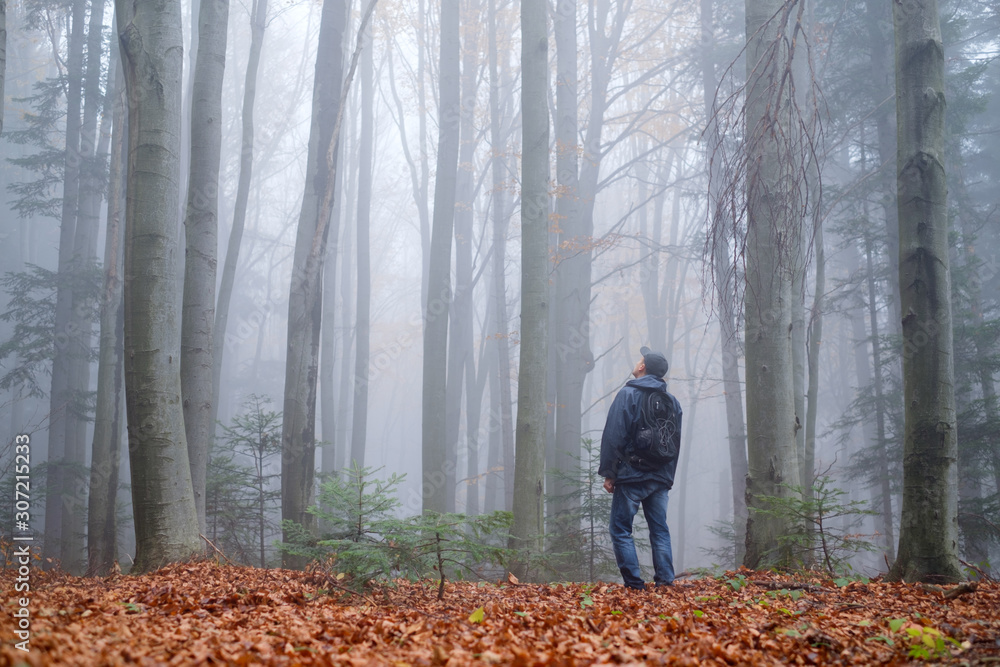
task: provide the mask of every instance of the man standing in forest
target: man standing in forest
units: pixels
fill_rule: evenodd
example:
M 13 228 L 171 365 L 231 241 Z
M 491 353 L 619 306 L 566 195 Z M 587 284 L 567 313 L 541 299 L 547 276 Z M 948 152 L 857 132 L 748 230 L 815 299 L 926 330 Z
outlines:
M 628 381 L 615 398 L 609 411 L 602 437 L 599 474 L 605 478 L 604 489 L 613 494 L 609 526 L 615 557 L 627 588 L 644 589 L 632 532 L 634 516 L 641 504 L 649 529 L 653 555 L 654 583 L 658 586 L 671 585 L 674 579 L 670 534 L 666 521 L 668 493 L 672 486 L 678 459 L 682 412 L 677 399 L 667 392 L 664 379 L 669 367 L 663 354 L 642 346 L 640 352 L 642 356 L 632 371 L 633 379 Z

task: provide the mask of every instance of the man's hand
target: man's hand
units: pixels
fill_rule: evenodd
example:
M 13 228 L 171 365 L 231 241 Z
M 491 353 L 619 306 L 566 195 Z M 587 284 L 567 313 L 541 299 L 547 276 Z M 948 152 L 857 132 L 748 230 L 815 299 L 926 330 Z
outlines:
M 615 488 L 615 481 L 610 478 L 606 478 L 604 482 L 603 487 L 608 493 L 613 493 Z

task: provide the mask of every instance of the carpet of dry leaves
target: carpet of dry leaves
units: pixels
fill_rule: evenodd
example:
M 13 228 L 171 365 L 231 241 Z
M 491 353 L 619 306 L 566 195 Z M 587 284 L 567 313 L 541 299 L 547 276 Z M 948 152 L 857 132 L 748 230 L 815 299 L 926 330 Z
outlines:
M 203 562 L 171 566 L 151 574 L 98 579 L 32 570 L 30 653 L 14 648 L 12 614 L 18 602 L 11 570 L 0 572 L 2 623 L 0 665 L 230 664 L 235 665 L 458 665 L 491 664 L 538 665 L 644 664 L 737 665 L 820 664 L 1000 664 L 1000 583 L 980 583 L 977 590 L 951 599 L 919 585 L 853 582 L 841 588 L 829 580 L 790 580 L 779 575 L 745 571 L 719 577 L 680 582 L 672 588 L 631 592 L 617 584 L 561 585 L 449 582 L 443 600 L 437 600 L 437 583 L 406 583 L 358 596 L 348 594 L 320 574 L 283 570 L 265 570 Z

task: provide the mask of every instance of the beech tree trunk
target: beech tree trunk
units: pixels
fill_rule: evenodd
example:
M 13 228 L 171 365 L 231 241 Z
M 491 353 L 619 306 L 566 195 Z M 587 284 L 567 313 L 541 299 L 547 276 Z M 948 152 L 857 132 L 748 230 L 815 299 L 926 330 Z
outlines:
M 424 511 L 447 512 L 449 493 L 454 494 L 454 488 L 448 485 L 449 462 L 447 458 L 446 407 L 447 347 L 449 310 L 453 297 L 450 275 L 460 123 L 460 61 L 459 0 L 442 0 L 440 20 L 439 113 L 439 135 L 427 299 L 425 303 L 422 409 L 422 487 Z
M 184 221 L 186 249 L 185 253 L 181 345 L 181 382 L 189 460 L 200 532 L 205 533 L 205 491 L 209 446 L 214 437 L 214 366 L 213 362 L 218 230 L 218 199 L 222 130 L 222 88 L 225 65 L 229 0 L 200 0 L 197 57 L 194 73 L 191 113 L 189 182 L 187 190 L 187 208 Z
M 944 161 L 944 55 L 936 0 L 913 0 L 893 3 L 895 35 L 897 108 L 897 199 L 900 246 L 899 260 L 903 343 L 903 386 L 905 410 L 902 509 L 898 555 L 887 576 L 893 581 L 953 581 L 962 578 L 958 560 L 957 489 L 957 439 L 953 361 L 946 180 Z
M 866 267 L 868 294 L 868 311 L 871 329 L 873 377 L 873 387 L 875 395 L 875 410 L 876 440 L 881 513 L 882 531 L 884 536 L 887 556 L 894 559 L 895 547 L 891 485 L 888 467 L 888 448 L 885 419 L 887 409 L 882 374 L 882 357 L 880 329 L 875 281 L 875 269 L 873 263 L 873 244 L 870 238 L 866 238 Z
M 793 532 L 785 520 L 756 512 L 768 506 L 761 496 L 790 496 L 788 487 L 800 484 L 793 372 L 792 325 L 793 275 L 798 254 L 796 225 L 802 221 L 787 176 L 797 161 L 787 143 L 790 133 L 789 120 L 792 92 L 787 85 L 778 85 L 792 65 L 782 19 L 787 8 L 782 0 L 746 0 L 746 120 L 747 162 L 746 185 L 747 209 L 747 285 L 745 296 L 748 461 L 747 498 L 749 513 L 744 564 L 753 569 L 768 565 L 793 566 L 791 549 L 777 549 L 779 537 Z
M 735 564 L 744 562 L 747 516 L 746 496 L 747 456 L 742 383 L 739 376 L 740 342 L 737 336 L 736 285 L 731 254 L 724 230 L 733 223 L 725 220 L 725 206 L 720 200 L 721 182 L 721 137 L 716 116 L 718 112 L 716 101 L 717 80 L 714 57 L 717 42 L 714 35 L 713 0 L 700 0 L 701 48 L 702 79 L 706 120 L 707 153 L 709 162 L 709 204 L 712 208 L 712 258 L 722 354 L 722 367 L 727 423 L 732 496 Z
M 117 556 L 117 523 L 116 500 L 118 488 L 120 457 L 120 438 L 124 421 L 123 368 L 123 337 L 124 315 L 122 272 L 123 268 L 123 241 L 124 167 L 127 160 L 125 136 L 125 90 L 124 73 L 117 57 L 117 44 L 112 44 L 112 70 L 114 78 L 107 97 L 112 107 L 112 140 L 104 262 L 104 283 L 100 319 L 100 340 L 96 405 L 88 503 L 88 576 L 107 576 Z
M 497 23 L 496 0 L 488 0 L 488 28 L 490 83 L 490 141 L 494 150 L 490 166 L 493 187 L 491 192 L 492 226 L 492 308 L 494 312 L 495 332 L 492 339 L 495 359 L 492 363 L 493 379 L 491 385 L 490 446 L 488 458 L 489 472 L 486 481 L 486 497 L 483 508 L 487 512 L 503 509 L 510 511 L 512 507 L 513 491 L 514 450 L 511 377 L 505 273 L 508 214 L 505 181 L 507 174 L 507 164 L 501 131 L 502 115 L 500 101 L 501 75 L 498 65 Z
M 266 24 L 268 1 L 264 0 L 254 0 L 251 10 L 251 42 L 244 82 L 244 91 L 242 107 L 242 134 L 239 171 L 232 226 L 230 232 L 217 299 L 213 329 L 211 417 L 210 421 L 213 437 L 218 415 L 224 354 L 226 349 L 228 317 L 245 224 L 253 171 L 255 134 L 254 113 L 257 79 Z
M 5 92 L 6 53 L 7 32 L 6 25 L 6 0 L 0 0 L 0 133 L 2 133 L 3 127 L 3 111 L 5 96 Z
M 361 56 L 361 127 L 357 222 L 357 294 L 355 331 L 356 345 L 351 451 L 351 458 L 358 467 L 364 466 L 366 445 L 368 410 L 370 347 L 371 276 L 370 259 L 370 222 L 372 191 L 372 175 L 374 132 L 373 104 L 374 94 L 374 75 L 371 30 L 364 39 L 368 46 Z
M 151 0 L 134 6 L 125 0 L 115 0 L 129 106 L 129 143 L 124 270 L 124 314 L 125 379 L 133 505 L 137 544 L 134 572 L 147 572 L 170 562 L 189 559 L 201 551 L 181 403 L 179 326 L 176 293 L 176 275 L 179 164 L 176 150 L 180 143 L 182 45 L 180 0 Z
M 464 44 L 460 84 L 461 108 L 458 167 L 456 178 L 456 201 L 454 219 L 455 261 L 455 284 L 454 301 L 450 310 L 450 328 L 448 362 L 446 420 L 449 468 L 447 472 L 448 485 L 456 490 L 447 497 L 448 511 L 454 512 L 457 507 L 459 437 L 463 391 L 466 398 L 466 423 L 471 426 L 469 420 L 478 409 L 474 406 L 477 385 L 473 335 L 474 306 L 473 301 L 473 218 L 476 190 L 473 170 L 478 139 L 474 120 L 478 87 L 478 26 L 468 24 L 462 34 Z M 468 512 L 469 495 L 477 492 L 476 475 L 469 468 L 469 464 L 476 456 L 471 447 L 475 437 L 474 430 L 467 428 L 466 433 L 466 512 Z M 466 12 L 472 7 L 467 4 Z
M 341 102 L 341 85 L 343 70 L 343 39 L 347 15 L 344 0 L 324 0 L 318 44 L 305 188 L 298 224 L 289 299 L 282 435 L 282 471 L 281 476 L 282 520 L 296 522 L 311 531 L 315 522 L 314 516 L 306 511 L 312 502 L 315 472 L 315 437 L 319 342 L 322 314 L 322 272 L 329 229 L 329 210 L 324 211 L 324 198 L 336 175 L 334 125 Z M 285 554 L 283 560 L 284 567 L 303 567 L 305 559 Z M 331 317 L 326 326 L 333 325 Z
M 555 203 L 558 233 L 556 239 L 554 352 L 555 356 L 555 436 L 551 455 L 547 458 L 549 495 L 560 498 L 549 510 L 549 516 L 555 516 L 570 510 L 579 503 L 571 500 L 572 485 L 556 474 L 560 471 L 568 475 L 577 465 L 581 447 L 582 394 L 584 379 L 593 366 L 593 356 L 590 345 L 589 313 L 591 300 L 591 273 L 592 215 L 583 215 L 579 180 L 578 129 L 577 17 L 575 0 L 559 0 L 555 5 L 554 30 L 557 57 L 555 133 L 557 186 L 558 194 Z M 591 116 L 591 124 L 601 125 L 604 118 Z M 590 209 L 594 206 L 592 190 L 587 198 Z M 596 112 L 602 116 L 602 108 Z
M 544 496 L 545 434 L 547 413 L 546 394 L 548 263 L 549 173 L 549 130 L 547 82 L 548 48 L 546 4 L 540 0 L 521 0 L 522 144 L 521 228 L 521 281 L 522 285 L 519 370 L 513 508 L 514 521 L 511 531 L 510 546 L 536 554 L 542 550 L 544 526 Z M 523 564 L 515 568 L 524 572 Z
M 89 391 L 93 325 L 92 314 L 97 306 L 86 296 L 74 290 L 72 311 L 69 323 L 64 331 L 70 359 L 68 417 L 66 424 L 64 466 L 62 472 L 62 496 L 60 561 L 62 569 L 72 573 L 82 573 L 85 568 L 86 555 L 84 526 L 88 479 L 83 473 L 86 463 L 88 415 L 81 398 Z M 100 207 L 103 197 L 102 180 L 109 138 L 107 134 L 98 132 L 99 112 L 104 102 L 101 86 L 104 5 L 102 1 L 91 2 L 86 44 L 86 66 L 83 76 L 82 118 L 79 135 L 78 153 L 70 157 L 80 166 L 77 176 L 76 228 L 72 264 L 73 277 L 95 266 Z
M 71 384 L 72 354 L 76 349 L 70 328 L 73 312 L 73 295 L 71 274 L 74 270 L 74 256 L 79 194 L 81 112 L 86 0 L 75 0 L 72 5 L 66 69 L 67 90 L 66 103 L 65 152 L 58 262 L 58 273 L 64 277 L 57 290 L 55 312 L 55 329 L 57 340 L 52 366 L 49 399 L 48 452 L 48 469 L 46 489 L 43 558 L 47 564 L 62 559 L 63 540 L 68 538 L 63 532 L 63 493 L 66 487 L 66 467 L 67 439 L 75 430 L 76 417 L 71 407 L 73 388 Z

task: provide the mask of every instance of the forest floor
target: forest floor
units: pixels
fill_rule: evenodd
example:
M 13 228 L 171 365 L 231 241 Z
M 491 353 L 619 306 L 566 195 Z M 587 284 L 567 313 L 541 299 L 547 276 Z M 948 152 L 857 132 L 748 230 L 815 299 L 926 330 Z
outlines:
M 976 590 L 951 597 L 920 585 L 796 578 L 743 570 L 712 578 L 676 582 L 671 588 L 631 592 L 616 584 L 538 584 L 449 582 L 440 601 L 436 582 L 410 583 L 368 591 L 365 595 L 349 594 L 323 575 L 285 570 L 266 570 L 201 562 L 171 566 L 147 575 L 88 578 L 31 569 L 29 593 L 15 591 L 17 571 L 0 570 L 0 665 L 228 664 L 233 665 L 467 665 L 490 664 L 541 665 L 645 664 L 736 665 L 818 664 L 1000 664 L 1000 583 L 983 581 Z M 29 652 L 15 648 L 13 630 L 22 596 L 30 613 Z

